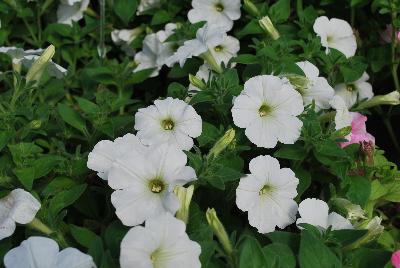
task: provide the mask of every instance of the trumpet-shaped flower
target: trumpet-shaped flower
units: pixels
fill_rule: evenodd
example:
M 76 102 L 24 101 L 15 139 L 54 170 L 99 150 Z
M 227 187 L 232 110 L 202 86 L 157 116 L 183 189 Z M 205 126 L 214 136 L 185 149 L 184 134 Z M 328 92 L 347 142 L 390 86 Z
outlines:
M 250 225 L 257 228 L 258 232 L 263 233 L 273 232 L 277 226 L 280 228 L 284 228 L 292 223 L 296 221 L 297 203 L 293 200 L 297 194 L 296 188 L 299 182 L 292 170 L 288 168 L 281 168 L 278 160 L 270 156 L 258 156 L 250 161 L 249 166 L 250 174 L 241 179 L 236 190 L 236 203 L 239 209 L 248 212 L 248 217 Z
M 120 264 L 122 268 L 150 268 L 154 267 L 161 268 L 172 268 L 181 267 L 200 268 L 201 264 L 199 258 L 201 251 L 199 244 L 189 239 L 185 231 L 186 226 L 183 222 L 175 218 L 169 213 L 162 213 L 153 218 L 146 220 L 145 226 L 137 226 L 130 229 L 123 239 L 121 243 Z
M 91 256 L 83 253 L 77 249 L 69 247 L 59 251 L 59 246 L 54 240 L 44 237 L 33 236 L 22 242 L 20 246 L 12 249 L 4 256 L 4 264 L 6 268 L 34 268 L 38 267 L 43 268 L 95 268 L 96 266 Z
M 40 202 L 36 199 L 28 192 L 22 189 L 15 189 L 9 193 L 6 197 L 0 199 L 0 240 L 10 236 L 14 233 L 16 227 L 16 223 L 22 224 L 26 224 L 30 222 L 34 219 L 37 212 L 41 206 Z
M 359 113 L 355 112 L 351 112 L 352 119 L 351 126 L 352 127 L 350 138 L 348 142 L 341 142 L 340 145 L 342 148 L 355 143 L 357 144 L 363 141 L 368 142 L 372 142 L 372 144 L 375 144 L 375 138 L 371 134 L 367 132 L 365 122 L 367 121 L 367 117 Z
M 89 169 L 96 171 L 98 176 L 107 181 L 109 171 L 112 165 L 117 159 L 121 157 L 128 152 L 132 150 L 136 150 L 144 152 L 148 148 L 141 144 L 139 140 L 135 135 L 131 134 L 127 134 L 122 137 L 117 138 L 114 141 L 106 140 L 99 141 L 94 147 L 92 151 L 93 152 L 89 152 L 87 165 Z
M 88 6 L 90 1 L 88 0 L 61 0 L 57 10 L 57 14 L 58 22 L 59 23 L 71 25 L 73 21 L 77 22 L 83 18 L 83 14 L 86 10 Z
M 195 22 L 205 21 L 209 24 L 216 25 L 225 28 L 228 32 L 233 26 L 233 21 L 239 19 L 241 15 L 240 10 L 241 5 L 240 0 L 192 0 L 192 5 L 193 9 L 188 12 L 188 18 L 191 23 L 197 23 Z
M 305 223 L 313 225 L 324 230 L 331 226 L 332 230 L 353 229 L 353 227 L 349 220 L 338 214 L 334 212 L 329 213 L 329 208 L 327 204 L 323 201 L 318 199 L 313 198 L 309 198 L 302 201 L 299 205 L 298 210 L 301 217 L 297 219 L 296 224 L 298 225 L 302 223 Z
M 224 36 L 224 38 L 221 43 L 216 46 L 212 49 L 210 51 L 212 55 L 215 59 L 218 64 L 224 63 L 225 65 L 228 64 L 229 60 L 234 57 L 237 56 L 237 53 L 240 49 L 240 45 L 239 40 L 234 37 L 230 36 Z
M 140 109 L 135 115 L 135 124 L 134 128 L 138 131 L 137 135 L 143 144 L 147 145 L 168 143 L 176 146 L 183 150 L 190 150 L 193 146 L 193 138 L 200 136 L 202 129 L 202 121 L 200 116 L 196 112 L 194 108 L 181 100 L 169 97 L 163 100 L 155 100 L 153 105 Z
M 369 79 L 368 73 L 364 72 L 360 79 L 350 84 L 340 84 L 335 87 L 335 93 L 341 97 L 345 102 L 347 107 L 350 108 L 358 101 L 371 99 L 374 95 L 371 84 L 366 81 Z
M 296 63 L 303 71 L 307 78 L 308 82 L 306 86 L 301 88 L 296 88 L 302 96 L 305 105 L 310 105 L 314 99 L 315 103 L 316 109 L 318 111 L 322 109 L 326 109 L 330 108 L 329 101 L 333 98 L 334 94 L 334 89 L 330 86 L 325 78 L 319 76 L 319 71 L 317 67 L 311 63 L 307 61 L 304 61 Z
M 278 141 L 287 144 L 292 144 L 299 138 L 302 126 L 302 122 L 297 118 L 304 110 L 302 97 L 291 85 L 284 80 L 272 75 L 260 75 L 250 79 L 244 84 L 244 89 L 241 93 L 234 101 L 232 112 L 233 120 L 236 126 L 247 129 L 244 132 L 251 142 L 255 144 L 259 147 L 274 148 Z
M 326 48 L 326 53 L 328 53 L 330 48 L 336 49 L 344 54 L 348 58 L 354 56 L 357 48 L 356 38 L 350 25 L 346 21 L 339 19 L 335 18 L 329 19 L 325 16 L 317 18 L 314 23 L 313 28 L 315 33 L 321 38 L 321 42 L 322 46 Z
M 185 153 L 173 145 L 163 144 L 149 147 L 145 152 L 133 149 L 125 154 L 114 162 L 108 174 L 108 185 L 115 190 L 111 196 L 111 201 L 116 209 L 116 213 L 118 217 L 124 225 L 131 226 L 137 225 L 142 223 L 146 220 L 159 214 L 166 211 L 174 214 L 179 208 L 179 201 L 173 190 L 176 185 L 181 186 L 197 178 L 195 172 L 191 167 L 186 166 L 187 158 Z

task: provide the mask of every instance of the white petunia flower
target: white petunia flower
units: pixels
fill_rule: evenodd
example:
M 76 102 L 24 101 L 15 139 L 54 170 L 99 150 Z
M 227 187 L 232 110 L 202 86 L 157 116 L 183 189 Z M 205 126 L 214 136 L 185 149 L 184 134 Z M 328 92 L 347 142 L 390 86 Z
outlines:
M 148 10 L 154 8 L 158 7 L 161 3 L 161 0 L 141 0 L 139 6 L 138 6 L 136 14 L 139 15 Z
M 22 48 L 12 47 L 0 47 L 0 53 L 4 53 L 8 55 L 12 58 L 12 63 L 16 65 L 20 64 L 26 67 L 26 68 L 30 68 L 34 61 L 39 58 L 41 54 L 44 50 L 43 49 L 29 50 L 23 50 Z M 50 60 L 47 67 L 47 71 L 50 76 L 53 76 L 59 79 L 65 76 L 67 72 L 66 69 Z
M 58 22 L 59 23 L 71 25 L 73 21 L 77 22 L 83 18 L 83 14 L 86 10 L 88 6 L 90 1 L 88 0 L 61 0 L 57 10 L 57 14 Z
M 187 59 L 196 56 L 200 56 L 205 53 L 210 52 L 216 48 L 217 46 L 222 44 L 227 37 L 226 31 L 222 28 L 215 25 L 206 24 L 196 32 L 196 39 L 185 41 L 183 45 L 170 57 L 166 60 L 166 64 L 170 67 L 178 61 L 182 68 Z
M 302 69 L 308 80 L 308 85 L 302 88 L 299 92 L 302 95 L 305 106 L 311 104 L 314 99 L 315 103 L 315 107 L 317 111 L 330 108 L 329 102 L 333 98 L 334 94 L 334 89 L 330 86 L 325 78 L 319 76 L 319 71 L 317 67 L 311 63 L 307 61 L 303 61 L 301 62 L 295 63 Z
M 185 232 L 185 223 L 175 218 L 169 213 L 161 213 L 156 217 L 146 220 L 145 227 L 137 226 L 130 229 L 121 242 L 120 262 L 121 268 L 150 268 L 154 267 L 161 268 L 174 268 L 181 267 L 200 268 L 201 264 L 199 260 L 201 249 L 199 244 L 191 240 Z
M 146 146 L 142 145 L 139 140 L 135 135 L 131 134 L 127 134 L 122 137 L 117 138 L 114 141 L 106 140 L 99 141 L 94 147 L 91 153 L 89 153 L 88 158 L 87 167 L 90 169 L 98 172 L 97 174 L 101 179 L 107 180 L 109 171 L 112 165 L 116 160 L 132 150 L 136 150 L 144 152 L 146 150 Z
M 188 18 L 191 23 L 197 23 L 195 22 L 205 21 L 209 24 L 216 25 L 222 27 L 228 31 L 233 28 L 233 21 L 239 19 L 241 15 L 240 10 L 241 5 L 240 0 L 192 0 L 192 5 L 193 9 L 188 12 Z
M 346 105 L 349 109 L 358 101 L 371 99 L 374 95 L 371 84 L 366 81 L 369 79 L 368 73 L 364 72 L 361 78 L 354 82 L 350 84 L 340 84 L 335 87 L 335 93 L 341 97 L 345 101 Z
M 344 54 L 348 58 L 354 56 L 357 48 L 356 38 L 350 25 L 345 21 L 340 19 L 334 18 L 329 20 L 326 16 L 322 16 L 317 18 L 314 23 L 313 28 L 315 33 L 321 38 L 321 42 L 322 46 L 326 48 L 326 53 L 328 53 L 330 48 L 336 49 Z
M 235 125 L 241 128 L 246 128 L 245 133 L 251 142 L 255 144 L 259 147 L 274 148 L 278 141 L 287 144 L 292 144 L 299 138 L 303 123 L 296 116 L 300 115 L 304 110 L 302 97 L 290 84 L 275 76 L 269 75 L 260 75 L 250 79 L 244 84 L 244 89 L 239 96 L 235 98 L 232 110 L 232 115 Z
M 298 210 L 301 218 L 298 218 L 296 222 L 297 225 L 304 223 L 310 224 L 323 229 L 324 230 L 331 226 L 332 230 L 353 229 L 353 227 L 349 220 L 334 212 L 329 213 L 329 208 L 327 204 L 323 201 L 318 199 L 313 198 L 309 198 L 302 201 L 299 205 Z M 300 229 L 302 228 L 298 226 Z
M 49 238 L 36 236 L 33 236 L 22 242 L 20 246 L 12 249 L 4 256 L 4 264 L 6 268 L 81 268 L 95 268 L 96 266 L 91 256 L 83 253 L 77 249 L 69 247 L 59 251 L 59 246 L 55 241 Z
M 234 57 L 237 56 L 237 53 L 240 49 L 240 45 L 239 40 L 234 37 L 230 36 L 224 36 L 224 38 L 221 43 L 216 46 L 212 49 L 210 51 L 213 56 L 218 64 L 224 63 L 225 65 L 228 64 L 229 60 Z
M 248 219 L 250 225 L 257 228 L 258 232 L 263 233 L 273 232 L 277 226 L 282 229 L 296 221 L 297 204 L 293 199 L 297 196 L 297 192 L 296 188 L 299 182 L 292 170 L 288 168 L 281 168 L 277 159 L 267 155 L 268 156 L 258 156 L 250 161 L 249 166 L 250 174 L 242 178 L 236 191 L 236 203 L 239 209 L 248 212 Z
M 119 29 L 121 30 L 116 29 L 111 32 L 111 37 L 113 42 L 117 45 L 121 46 L 122 50 L 130 56 L 132 56 L 135 54 L 135 50 L 129 46 L 132 42 L 134 40 L 144 31 L 143 27 L 136 27 L 138 28 L 130 29 Z
M 180 204 L 178 198 L 173 192 L 174 187 L 178 185 L 181 186 L 197 178 L 195 172 L 192 167 L 186 166 L 187 158 L 185 153 L 173 145 L 164 144 L 151 146 L 145 152 L 133 149 L 116 160 L 113 164 L 108 175 L 108 185 L 115 190 L 111 196 L 111 201 L 116 210 L 117 215 L 124 225 L 131 226 L 137 225 L 154 216 L 166 211 L 174 214 L 178 209 Z
M 190 150 L 193 146 L 193 138 L 200 136 L 202 129 L 202 121 L 200 116 L 196 112 L 194 108 L 183 101 L 179 99 L 174 99 L 169 97 L 163 100 L 155 100 L 153 105 L 139 109 L 135 116 L 135 124 L 134 128 L 138 131 L 137 136 L 142 142 L 142 143 L 147 145 L 168 143 L 176 146 L 183 150 Z
M 330 105 L 336 110 L 335 121 L 335 129 L 338 130 L 346 127 L 351 126 L 352 118 L 352 116 L 347 107 L 343 99 L 339 96 L 335 95 L 331 101 L 330 100 Z M 349 136 L 345 137 L 349 139 Z
M 14 189 L 5 197 L 0 200 L 0 240 L 10 236 L 14 233 L 16 227 L 16 223 L 22 224 L 26 224 L 31 222 L 35 217 L 37 212 L 41 206 L 40 202 L 36 199 L 28 192 L 22 189 Z

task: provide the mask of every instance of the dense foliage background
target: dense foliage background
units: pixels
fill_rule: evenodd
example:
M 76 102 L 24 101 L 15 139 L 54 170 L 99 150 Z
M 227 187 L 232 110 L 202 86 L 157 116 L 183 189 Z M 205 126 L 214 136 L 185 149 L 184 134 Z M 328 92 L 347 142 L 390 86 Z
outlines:
M 336 144 L 335 131 L 309 108 L 302 114 L 303 126 L 302 139 L 293 145 L 281 145 L 274 149 L 257 148 L 248 141 L 243 130 L 234 127 L 231 117 L 232 97 L 239 94 L 250 77 L 261 74 L 293 72 L 295 61 L 309 60 L 317 64 L 331 85 L 357 80 L 364 71 L 368 72 L 375 95 L 382 95 L 400 89 L 397 75 L 400 56 L 399 41 L 383 42 L 381 35 L 389 23 L 395 29 L 400 29 L 400 4 L 398 0 L 353 0 L 281 1 L 256 1 L 260 17 L 242 8 L 242 14 L 230 34 L 241 40 L 235 69 L 227 68 L 207 83 L 207 89 L 190 101 L 203 120 L 203 132 L 187 156 L 198 177 L 187 229 L 189 237 L 202 245 L 201 261 L 204 267 L 224 267 L 228 265 L 220 246 L 206 220 L 205 212 L 209 206 L 215 208 L 235 247 L 235 256 L 240 267 L 295 267 L 296 263 L 302 267 L 390 267 L 390 256 L 400 245 L 400 173 L 395 165 L 400 163 L 400 106 L 378 106 L 360 111 L 368 115 L 367 130 L 376 137 L 374 165 L 365 164 L 357 144 L 341 149 Z M 190 0 L 168 0 L 140 15 L 135 15 L 139 0 L 106 0 L 102 15 L 99 1 L 91 1 L 83 19 L 70 25 L 56 23 L 57 0 L 2 0 L 0 4 L 0 46 L 15 46 L 27 49 L 45 48 L 52 43 L 57 50 L 52 60 L 68 70 L 66 77 L 58 79 L 45 75 L 38 84 L 25 84 L 25 68 L 19 73 L 13 72 L 11 57 L 0 52 L 0 184 L 2 197 L 17 186 L 30 191 L 41 201 L 42 207 L 37 216 L 55 232 L 49 235 L 63 245 L 75 246 L 91 255 L 99 267 L 118 267 L 120 243 L 128 229 L 116 216 L 110 201 L 111 188 L 86 166 L 88 154 L 97 142 L 104 139 L 112 140 L 127 133 L 134 133 L 134 115 L 138 109 L 152 104 L 155 99 L 169 96 L 182 99 L 187 98 L 188 74 L 195 75 L 203 60 L 196 58 L 189 59 L 183 68 L 176 64 L 171 68 L 164 66 L 157 77 L 150 77 L 153 69 L 134 72 L 136 66 L 133 58 L 111 40 L 111 32 L 116 29 L 141 27 L 142 31 L 129 45 L 130 49 L 140 51 L 146 33 L 161 31 L 168 22 L 181 23 L 181 27 L 172 38 L 179 41 L 193 38 L 200 25 L 187 23 L 187 13 L 191 6 Z M 263 154 L 273 155 L 281 161 L 281 165 L 292 168 L 300 180 L 296 202 L 308 197 L 317 197 L 328 202 L 336 197 L 345 198 L 365 209 L 368 220 L 377 215 L 382 217 L 385 230 L 375 239 L 353 246 L 367 231 L 332 231 L 322 235 L 310 227 L 301 232 L 294 226 L 264 236 L 248 225 L 247 216 L 235 206 L 235 191 L 239 178 L 248 173 L 248 160 Z M 340 18 L 349 22 L 357 33 L 358 53 L 348 60 L 335 50 L 327 56 L 312 28 L 315 18 L 322 15 Z M 232 126 L 236 129 L 235 141 L 215 159 L 207 161 L 206 155 L 218 139 Z M 0 241 L 0 259 L 9 250 L 37 231 L 20 225 L 13 236 Z M 258 18 L 268 14 L 282 37 L 276 41 L 268 38 L 258 24 Z

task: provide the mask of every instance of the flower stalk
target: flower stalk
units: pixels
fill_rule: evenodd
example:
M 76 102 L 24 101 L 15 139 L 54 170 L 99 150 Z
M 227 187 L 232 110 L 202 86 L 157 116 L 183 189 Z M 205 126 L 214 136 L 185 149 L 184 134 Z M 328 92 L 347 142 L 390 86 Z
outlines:
M 45 224 L 40 220 L 38 218 L 34 218 L 31 222 L 26 225 L 32 229 L 36 230 L 46 235 L 50 235 L 54 233 L 55 232 L 51 229 Z

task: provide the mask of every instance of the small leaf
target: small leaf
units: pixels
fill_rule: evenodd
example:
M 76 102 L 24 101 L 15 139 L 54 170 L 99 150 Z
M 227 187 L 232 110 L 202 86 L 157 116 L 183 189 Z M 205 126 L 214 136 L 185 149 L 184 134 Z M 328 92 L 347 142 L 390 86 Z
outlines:
M 138 4 L 137 0 L 115 0 L 114 3 L 113 9 L 117 16 L 126 24 L 128 24 L 130 20 L 134 17 Z
M 86 135 L 87 133 L 86 123 L 85 121 L 78 112 L 66 105 L 61 103 L 59 103 L 57 107 L 58 112 L 63 120 L 70 125 L 75 128 L 79 130 L 84 134 Z

